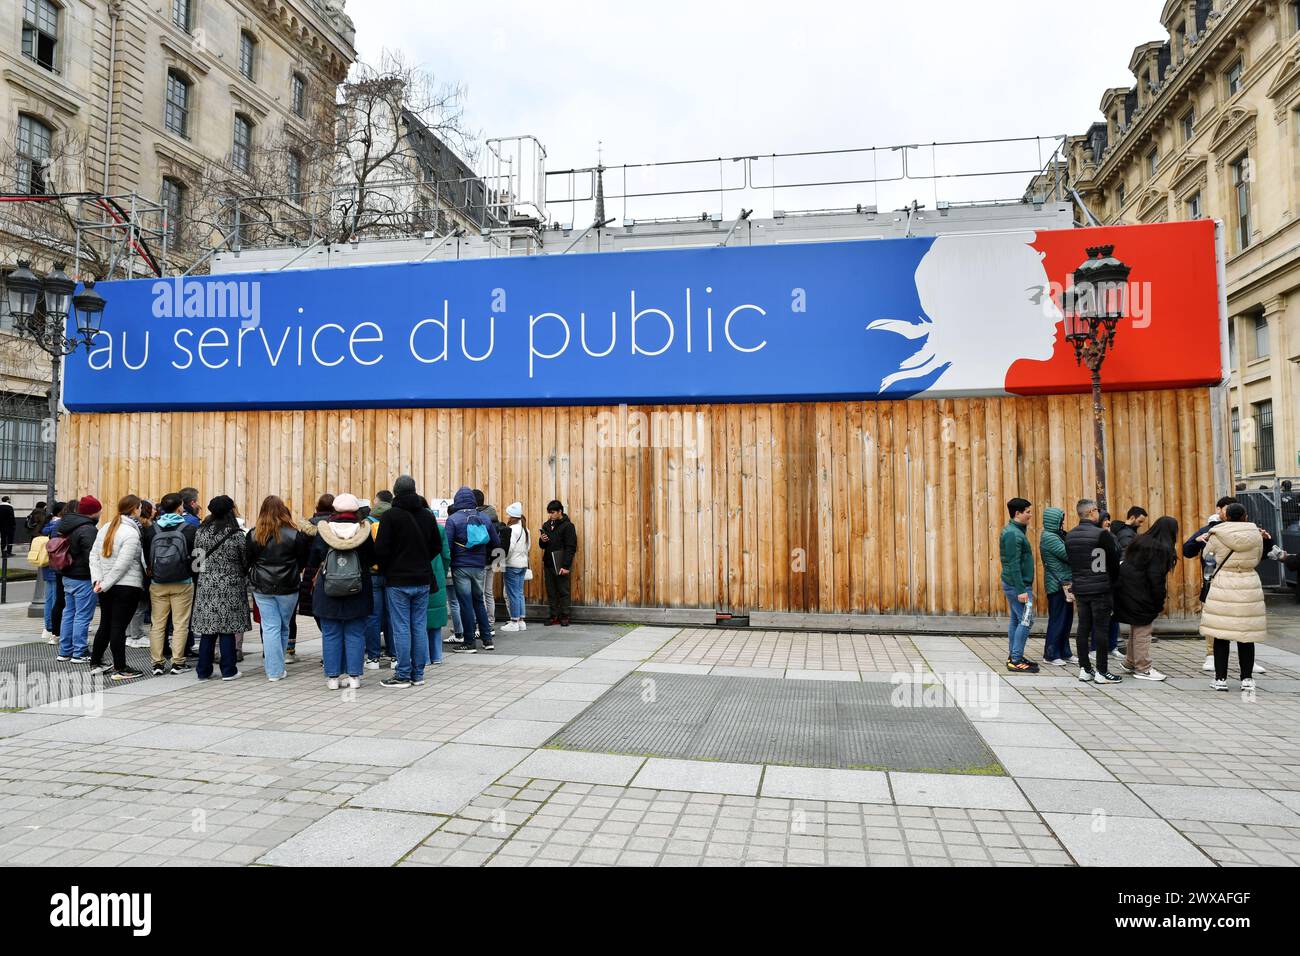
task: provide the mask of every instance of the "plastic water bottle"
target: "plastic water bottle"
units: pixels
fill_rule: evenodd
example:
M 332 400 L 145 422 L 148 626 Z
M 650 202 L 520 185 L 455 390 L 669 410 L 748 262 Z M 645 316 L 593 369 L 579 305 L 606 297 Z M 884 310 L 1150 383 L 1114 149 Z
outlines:
M 1212 553 L 1206 551 L 1203 555 L 1203 578 L 1204 582 L 1208 583 L 1213 575 L 1217 567 L 1217 557 Z
M 1033 626 L 1035 618 L 1034 611 L 1034 597 L 1032 591 L 1028 596 L 1028 600 L 1024 606 L 1022 615 L 1021 626 L 1027 631 L 1031 630 Z

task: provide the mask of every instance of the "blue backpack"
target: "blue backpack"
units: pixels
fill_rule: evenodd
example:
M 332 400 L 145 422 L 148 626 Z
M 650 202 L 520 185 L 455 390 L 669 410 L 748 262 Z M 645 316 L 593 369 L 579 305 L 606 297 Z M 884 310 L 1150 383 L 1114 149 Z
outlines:
M 480 519 L 473 517 L 466 527 L 466 548 L 472 548 L 487 544 L 489 540 L 489 535 L 487 529 Z

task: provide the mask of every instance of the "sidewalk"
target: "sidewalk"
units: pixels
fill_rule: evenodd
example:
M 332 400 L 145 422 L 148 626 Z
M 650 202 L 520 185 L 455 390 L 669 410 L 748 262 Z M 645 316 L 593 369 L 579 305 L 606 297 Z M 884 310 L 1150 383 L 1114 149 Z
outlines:
M 191 676 L 151 678 L 81 698 L 0 715 L 0 863 L 54 865 L 554 865 L 581 864 L 714 865 L 1297 865 L 1300 856 L 1300 655 L 1265 645 L 1258 655 L 1270 667 L 1254 699 L 1213 692 L 1196 666 L 1203 651 L 1195 640 L 1157 643 L 1157 664 L 1181 675 L 1164 684 L 1081 685 L 1066 673 L 1014 677 L 989 666 L 987 638 L 729 632 L 716 629 L 591 626 L 500 634 L 495 654 L 450 655 L 422 687 L 400 692 L 377 686 L 384 673 L 368 671 L 360 692 L 327 691 L 312 623 L 303 619 L 300 658 L 282 684 L 265 682 L 251 635 L 241 681 L 200 683 Z M 11 645 L 0 653 L 32 653 L 31 645 Z

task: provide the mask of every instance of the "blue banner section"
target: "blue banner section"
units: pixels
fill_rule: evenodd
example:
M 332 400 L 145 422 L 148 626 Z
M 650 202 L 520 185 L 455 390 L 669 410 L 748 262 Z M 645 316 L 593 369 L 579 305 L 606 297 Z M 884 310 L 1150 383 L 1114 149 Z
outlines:
M 92 348 L 68 359 L 64 400 L 73 412 L 117 411 L 717 402 L 905 397 L 927 390 L 951 364 L 907 370 L 926 325 L 916 274 L 935 239 L 913 239 L 796 245 L 508 258 L 103 283 L 99 288 L 107 302 L 102 329 Z M 1002 392 L 1005 369 L 994 369 L 972 391 Z

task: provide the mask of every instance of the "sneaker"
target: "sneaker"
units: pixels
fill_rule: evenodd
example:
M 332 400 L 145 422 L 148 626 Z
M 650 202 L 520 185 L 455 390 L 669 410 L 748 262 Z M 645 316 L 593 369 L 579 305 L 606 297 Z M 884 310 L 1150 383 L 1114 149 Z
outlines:
M 517 620 L 519 621 L 514 622 L 516 625 L 515 631 L 523 631 L 527 629 L 527 623 L 522 619 Z
M 552 617 L 548 619 L 544 626 L 548 627 L 558 625 L 561 623 L 560 619 L 557 617 Z
M 1122 668 L 1127 674 L 1132 674 L 1136 673 L 1136 669 L 1134 665 L 1130 665 L 1126 660 L 1121 663 Z
M 111 676 L 112 681 L 124 681 L 138 678 L 143 676 L 143 672 L 132 668 L 128 667 L 121 670 L 114 670 Z
M 399 679 L 396 675 L 381 682 L 381 686 L 389 688 L 407 689 L 411 687 L 412 683 L 408 680 Z
M 286 662 L 296 662 L 296 649 L 291 647 L 286 649 Z
M 91 661 L 89 672 L 93 675 L 106 673 L 112 670 L 112 664 L 100 662 L 98 663 Z
M 1138 671 L 1134 671 L 1134 677 L 1139 680 L 1143 680 L 1157 682 L 1161 682 L 1167 679 L 1166 675 L 1160 672 L 1153 667 L 1144 672 Z
M 1009 672 L 1016 673 L 1037 673 L 1039 669 L 1038 665 L 1026 659 L 1015 662 L 1007 659 L 1006 668 Z
M 560 619 L 560 626 L 567 627 L 571 625 L 571 618 L 566 616 Z
M 1215 668 L 1213 656 L 1207 656 L 1203 665 L 1202 670 L 1208 672 L 1213 672 Z
M 478 652 L 474 644 L 470 643 L 464 643 L 453 647 L 453 653 L 462 654 L 474 654 Z
M 380 669 L 380 661 L 377 659 L 368 659 L 365 663 L 365 669 L 370 670 L 376 670 Z
M 1094 670 L 1084 667 L 1080 667 L 1078 674 L 1078 681 L 1088 683 L 1094 682 Z
M 327 688 L 330 690 L 338 690 L 340 687 L 340 681 L 338 677 L 331 677 L 327 679 Z
M 281 681 L 285 679 L 287 675 L 280 675 L 278 676 L 268 676 L 268 682 L 277 682 Z
M 1122 678 L 1107 672 L 1099 672 L 1094 675 L 1094 683 L 1099 684 L 1117 684 L 1122 682 Z
M 347 689 L 359 689 L 361 685 L 361 681 L 359 677 L 353 676 L 349 676 L 345 681 Z
M 494 642 L 490 641 L 485 641 L 487 642 L 483 642 L 483 650 L 489 652 L 494 651 L 495 647 Z
M 244 654 L 242 651 L 238 651 L 236 657 L 236 662 L 244 662 Z
M 1211 685 L 1212 689 L 1216 691 L 1227 692 L 1228 690 L 1228 684 L 1226 679 L 1221 680 L 1219 679 L 1213 679 Z
M 1046 662 L 1053 666 L 1060 667 L 1069 666 L 1067 665 L 1071 662 L 1063 658 L 1059 658 Z
M 517 631 L 518 629 L 515 622 L 511 621 L 501 626 L 500 630 L 504 633 L 508 632 L 512 633 Z
M 444 646 L 462 644 L 463 642 L 463 637 L 459 635 L 453 635 L 444 638 L 443 642 Z
M 1108 657 L 1113 660 L 1121 660 L 1124 658 L 1124 654 L 1120 647 L 1109 651 Z
M 150 643 L 148 638 L 144 637 L 138 637 L 136 638 L 131 638 L 126 640 L 126 646 L 139 649 L 149 647 Z
M 55 658 L 57 662 L 65 663 L 72 662 L 73 658 L 70 656 L 59 655 Z
M 226 682 L 237 680 L 243 676 L 241 671 L 237 670 L 234 673 L 228 676 L 221 676 L 221 681 Z
M 1252 678 L 1246 678 L 1241 680 L 1241 690 L 1244 692 L 1253 692 L 1256 688 L 1256 681 Z
M 1260 663 L 1256 662 L 1253 667 L 1253 673 L 1259 675 L 1266 674 L 1267 672 L 1264 666 Z
M 58 645 L 60 640 L 58 636 L 51 634 L 45 639 L 45 643 L 51 645 Z
M 91 664 L 92 662 L 91 657 L 85 653 L 81 655 L 72 655 L 71 662 L 75 664 Z
M 184 673 L 193 669 L 191 665 L 184 663 L 179 664 L 173 664 L 170 671 L 171 674 Z
M 184 651 L 184 658 L 188 660 L 197 659 L 199 655 L 196 651 L 190 650 Z
M 412 686 L 417 687 L 424 686 L 426 683 L 426 679 L 422 676 L 418 678 L 414 678 L 410 681 Z
M 164 664 L 154 664 L 152 667 L 152 672 L 153 676 L 163 676 L 166 672 L 166 668 Z

